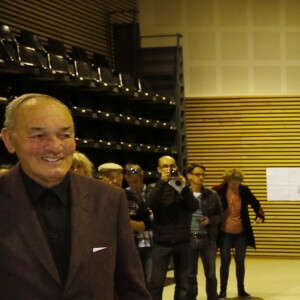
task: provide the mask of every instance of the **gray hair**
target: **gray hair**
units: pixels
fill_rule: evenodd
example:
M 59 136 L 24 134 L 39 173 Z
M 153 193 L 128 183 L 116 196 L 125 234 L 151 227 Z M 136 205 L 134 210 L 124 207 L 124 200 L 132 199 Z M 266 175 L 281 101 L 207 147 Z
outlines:
M 56 102 L 60 104 L 66 108 L 69 112 L 69 109 L 64 103 L 57 99 L 51 96 L 43 94 L 39 94 L 31 93 L 29 94 L 24 94 L 21 96 L 17 98 L 12 101 L 6 106 L 5 113 L 4 127 L 8 129 L 9 131 L 13 131 L 15 129 L 16 121 L 16 117 L 19 107 L 25 102 L 32 99 L 37 98 L 47 98 Z

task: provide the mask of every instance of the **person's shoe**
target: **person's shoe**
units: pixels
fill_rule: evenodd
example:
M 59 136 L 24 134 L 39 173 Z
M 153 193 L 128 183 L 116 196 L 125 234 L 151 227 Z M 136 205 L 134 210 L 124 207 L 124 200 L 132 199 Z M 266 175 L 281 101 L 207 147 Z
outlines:
M 226 291 L 225 290 L 221 290 L 218 296 L 218 299 L 226 299 Z
M 243 290 L 244 291 L 239 291 L 238 295 L 240 299 L 241 298 L 250 298 L 251 296 L 251 295 L 247 293 L 247 292 Z

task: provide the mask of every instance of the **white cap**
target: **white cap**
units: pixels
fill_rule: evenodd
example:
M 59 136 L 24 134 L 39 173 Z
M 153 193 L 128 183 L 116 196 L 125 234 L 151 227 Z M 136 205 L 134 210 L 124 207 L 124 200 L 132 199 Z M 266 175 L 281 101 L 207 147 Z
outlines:
M 100 172 L 111 171 L 109 170 L 123 171 L 123 167 L 122 166 L 115 163 L 105 163 L 98 166 L 98 171 Z

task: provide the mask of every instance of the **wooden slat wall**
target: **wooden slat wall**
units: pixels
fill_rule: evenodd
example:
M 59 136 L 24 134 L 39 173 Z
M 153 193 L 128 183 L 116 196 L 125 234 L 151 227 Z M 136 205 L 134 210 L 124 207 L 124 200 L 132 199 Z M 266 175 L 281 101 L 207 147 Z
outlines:
M 300 167 L 300 97 L 238 97 L 236 98 L 189 98 L 185 100 L 186 110 L 186 125 L 188 156 L 188 163 L 200 162 L 207 166 L 205 184 L 208 188 L 221 181 L 223 172 L 228 168 L 236 167 L 242 169 L 245 174 L 244 183 L 249 186 L 263 206 L 266 214 L 266 222 L 261 225 L 253 225 L 258 250 L 249 250 L 249 255 L 288 256 L 300 256 L 300 202 L 294 201 L 267 201 L 266 174 L 266 167 Z
M 92 52 L 100 53 L 105 55 L 109 54 L 108 43 L 109 29 L 107 25 L 109 12 L 129 11 L 137 9 L 137 4 L 136 0 L 103 0 L 99 1 L 89 0 L 26 0 L 0 0 L 0 22 L 10 26 L 17 36 L 20 29 L 24 29 L 38 34 L 42 41 L 46 41 L 46 38 L 50 37 L 64 42 L 69 49 L 72 45 L 80 47 Z M 111 20 L 115 22 L 132 22 L 132 14 L 123 12 L 124 13 L 116 13 Z

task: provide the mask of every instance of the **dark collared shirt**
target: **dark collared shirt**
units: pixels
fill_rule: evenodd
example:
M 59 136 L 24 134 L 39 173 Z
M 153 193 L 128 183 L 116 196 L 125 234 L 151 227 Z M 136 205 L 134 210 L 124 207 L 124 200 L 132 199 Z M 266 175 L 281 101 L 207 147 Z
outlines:
M 42 228 L 57 267 L 59 271 L 62 282 L 65 283 L 70 259 L 71 245 L 71 210 L 69 186 L 70 186 L 70 179 L 68 175 L 57 185 L 50 189 L 46 189 L 27 176 L 21 168 L 22 177 Z

